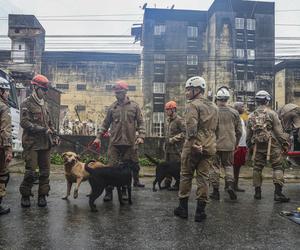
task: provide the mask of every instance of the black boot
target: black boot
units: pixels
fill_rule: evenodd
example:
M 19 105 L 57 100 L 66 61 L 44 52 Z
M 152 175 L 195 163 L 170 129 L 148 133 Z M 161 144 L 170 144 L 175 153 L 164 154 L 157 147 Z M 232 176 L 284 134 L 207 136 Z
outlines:
M 178 207 L 174 209 L 174 215 L 184 219 L 188 218 L 188 198 L 181 198 L 183 199 L 179 199 L 179 205 Z
M 30 197 L 28 196 L 22 196 L 21 201 L 21 207 L 26 208 L 30 207 L 31 205 L 30 201 Z
M 232 182 L 228 182 L 228 186 L 227 191 L 231 200 L 237 200 L 237 197 L 234 190 L 234 183 Z
M 38 198 L 38 206 L 41 207 L 46 207 L 47 205 L 47 203 L 45 195 L 39 195 Z
M 275 185 L 274 200 L 274 201 L 278 201 L 283 203 L 285 202 L 289 202 L 290 200 L 290 198 L 286 197 L 282 192 L 282 186 L 280 184 L 276 183 L 273 185 Z
M 107 187 L 105 190 L 105 192 L 106 192 L 104 197 L 103 200 L 105 202 L 107 202 L 112 201 L 113 197 L 113 192 L 112 194 L 113 189 L 111 187 Z
M 198 200 L 197 202 L 197 206 L 195 216 L 195 222 L 200 222 L 206 219 L 205 209 L 206 203 L 203 201 Z
M 254 198 L 258 200 L 261 200 L 261 187 L 255 187 L 255 191 Z
M 213 188 L 213 192 L 209 195 L 210 198 L 214 200 L 220 200 L 220 196 L 219 189 L 217 188 Z
M 179 205 L 178 207 L 174 209 L 174 215 L 184 219 L 187 219 L 188 215 L 188 198 L 181 198 L 183 199 L 179 199 Z
M 2 197 L 0 197 L 0 216 L 6 214 L 8 214 L 10 212 L 10 208 L 4 207 L 1 205 L 2 201 Z
M 238 179 L 239 178 L 235 179 L 234 184 L 234 191 L 239 192 L 245 192 L 245 190 L 244 189 L 240 189 L 238 185 Z

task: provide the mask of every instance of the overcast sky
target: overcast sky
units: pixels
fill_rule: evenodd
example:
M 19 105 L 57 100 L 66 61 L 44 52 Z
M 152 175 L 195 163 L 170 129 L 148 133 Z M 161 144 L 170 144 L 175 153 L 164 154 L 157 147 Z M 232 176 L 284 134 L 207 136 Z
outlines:
M 142 22 L 143 11 L 141 8 L 146 1 L 148 3 L 147 7 L 167 8 L 175 4 L 175 9 L 184 9 L 207 10 L 214 0 L 159 0 L 155 1 L 139 0 L 47 0 L 0 0 L 0 17 L 5 18 L 9 14 L 32 14 L 37 16 L 45 29 L 47 35 L 66 35 L 71 34 L 84 35 L 88 34 L 92 35 L 129 35 L 132 24 Z M 275 4 L 276 16 L 276 24 L 298 24 L 299 26 L 290 27 L 280 26 L 276 26 L 276 37 L 300 37 L 300 0 L 276 0 Z M 7 20 L 0 20 L 0 35 L 7 35 Z M 52 48 L 59 45 L 57 40 L 51 40 L 47 39 L 46 49 Z M 280 47 L 284 47 L 284 41 L 277 41 L 278 53 L 282 54 L 286 51 L 290 52 L 287 48 L 278 50 Z M 9 49 L 9 40 L 0 39 L 0 49 L 4 48 Z M 300 55 L 300 40 L 291 42 L 296 46 L 292 49 Z M 62 19 L 80 19 L 80 21 L 53 21 L 54 17 Z M 81 21 L 84 19 L 100 19 L 105 21 Z M 94 16 L 82 17 L 85 15 L 100 15 Z M 99 16 L 101 15 L 117 15 L 115 16 Z M 106 21 L 108 20 L 124 20 L 122 21 Z M 294 10 L 290 11 L 279 12 L 282 10 Z M 72 15 L 76 17 L 64 17 Z M 137 44 L 136 46 L 131 48 L 138 48 Z M 107 40 L 108 44 L 111 41 Z M 129 19 L 131 21 L 124 21 Z

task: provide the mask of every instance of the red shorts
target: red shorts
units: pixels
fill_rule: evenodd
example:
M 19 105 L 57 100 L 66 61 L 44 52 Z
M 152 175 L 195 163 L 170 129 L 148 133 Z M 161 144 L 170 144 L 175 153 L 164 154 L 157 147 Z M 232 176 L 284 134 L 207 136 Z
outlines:
M 247 147 L 237 147 L 239 148 L 235 151 L 234 156 L 234 162 L 233 166 L 236 167 L 240 167 L 244 165 L 246 161 Z

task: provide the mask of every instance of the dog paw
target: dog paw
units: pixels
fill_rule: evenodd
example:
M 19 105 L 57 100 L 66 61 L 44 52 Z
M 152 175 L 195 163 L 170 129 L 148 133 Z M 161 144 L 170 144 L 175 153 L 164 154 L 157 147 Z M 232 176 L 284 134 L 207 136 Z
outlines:
M 133 204 L 131 200 L 128 201 L 129 205 L 132 205 Z
M 74 196 L 73 194 L 74 199 L 78 198 L 78 190 L 74 190 Z
M 124 202 L 120 202 L 120 206 L 124 206 L 126 204 Z
M 155 189 L 153 189 L 153 192 L 157 192 L 157 190 Z
M 61 199 L 66 200 L 68 200 L 68 196 L 64 196 L 66 197 L 62 197 Z

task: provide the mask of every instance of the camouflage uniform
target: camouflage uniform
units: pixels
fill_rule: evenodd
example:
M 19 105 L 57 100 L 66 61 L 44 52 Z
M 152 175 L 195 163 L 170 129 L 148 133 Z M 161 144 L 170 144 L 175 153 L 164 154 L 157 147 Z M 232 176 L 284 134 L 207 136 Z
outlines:
M 135 149 L 136 131 L 138 132 L 138 137 L 145 139 L 145 134 L 144 123 L 141 111 L 137 103 L 131 100 L 128 97 L 123 106 L 116 101 L 108 108 L 108 111 L 99 131 L 100 136 L 110 128 L 110 139 L 108 151 L 110 165 L 115 165 L 124 160 L 131 160 L 135 162 L 137 161 L 137 154 Z
M 27 97 L 21 105 L 21 115 L 20 124 L 23 129 L 22 144 L 24 150 L 23 153 L 25 160 L 25 173 L 23 181 L 20 186 L 20 192 L 22 196 L 27 197 L 31 195 L 31 190 L 34 180 L 34 170 L 36 165 L 38 165 L 40 174 L 39 179 L 39 184 L 38 195 L 48 195 L 50 188 L 49 184 L 50 164 L 51 137 L 46 132 L 49 128 L 53 129 L 48 107 L 46 102 L 42 105 L 38 104 L 35 100 L 32 95 Z
M 218 110 L 215 104 L 208 100 L 199 96 L 194 99 L 188 101 L 185 114 L 186 128 L 186 137 L 183 148 L 181 158 L 181 172 L 179 192 L 179 198 L 181 199 L 188 198 L 190 195 L 194 171 L 196 171 L 197 190 L 196 195 L 198 201 L 207 202 L 208 200 L 208 192 L 209 170 L 212 164 L 213 156 L 216 152 L 216 131 L 218 120 Z M 202 154 L 195 152 L 192 146 L 195 144 L 203 146 L 203 152 Z
M 165 160 L 168 161 L 180 161 L 181 159 L 181 153 L 184 141 L 185 133 L 185 126 L 184 119 L 183 119 L 175 113 L 172 117 L 167 119 L 167 125 L 165 143 Z
M 283 159 L 282 154 L 282 149 L 288 146 L 287 138 L 287 134 L 284 133 L 279 119 L 277 114 L 272 110 L 263 105 L 255 109 L 258 111 L 267 111 L 267 130 L 270 131 L 272 136 L 271 147 L 270 163 L 273 169 L 273 183 L 283 186 L 284 180 L 284 170 L 282 164 Z M 253 183 L 254 187 L 261 187 L 262 183 L 262 171 L 264 167 L 267 163 L 267 156 L 268 142 L 264 143 L 257 143 L 257 147 L 255 156 L 253 164 L 254 164 L 253 173 Z M 253 112 L 249 118 L 247 129 L 247 144 L 248 148 L 253 150 L 253 144 L 252 140 L 253 134 L 253 124 L 252 120 Z
M 225 172 L 225 182 L 226 184 L 234 182 L 233 169 L 233 157 L 234 151 L 240 140 L 242 133 L 241 121 L 240 120 L 239 113 L 235 110 L 227 106 L 219 107 L 219 123 L 217 131 L 217 154 L 213 165 L 211 171 L 210 176 L 210 180 L 214 188 L 218 189 L 220 184 L 219 182 L 220 174 L 220 168 L 223 167 Z
M 8 163 L 6 161 L 6 156 L 8 153 L 12 153 L 12 139 L 11 134 L 12 130 L 11 121 L 11 117 L 10 110 L 5 101 L 1 98 L 0 99 L 0 200 L 5 196 L 6 192 L 6 187 L 8 183 L 9 179 Z

